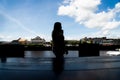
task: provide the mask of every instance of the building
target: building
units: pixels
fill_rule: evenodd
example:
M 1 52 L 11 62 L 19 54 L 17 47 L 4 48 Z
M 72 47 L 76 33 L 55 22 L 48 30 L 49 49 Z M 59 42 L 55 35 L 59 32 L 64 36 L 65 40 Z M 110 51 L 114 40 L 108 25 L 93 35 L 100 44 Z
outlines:
M 31 39 L 31 43 L 34 44 L 43 44 L 41 45 L 45 44 L 46 40 L 45 42 L 45 39 L 40 38 L 42 37 L 37 36 L 37 37 Z
M 22 38 L 19 38 L 19 39 L 11 41 L 11 44 L 23 44 L 21 45 L 27 44 L 27 40 Z
M 82 44 L 83 43 L 90 43 L 103 45 L 114 45 L 114 40 L 112 39 L 107 39 L 106 37 L 96 38 L 88 38 L 86 37 L 80 40 Z
M 18 40 L 19 43 L 25 45 L 23 44 L 27 44 L 28 41 L 26 39 L 20 38 Z

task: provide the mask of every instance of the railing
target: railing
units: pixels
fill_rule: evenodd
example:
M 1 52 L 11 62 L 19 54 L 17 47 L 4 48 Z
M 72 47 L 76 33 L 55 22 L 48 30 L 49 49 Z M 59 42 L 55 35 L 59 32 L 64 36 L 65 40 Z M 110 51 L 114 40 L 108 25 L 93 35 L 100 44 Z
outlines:
M 24 51 L 28 50 L 35 51 L 33 50 L 42 51 L 50 50 L 51 52 L 52 48 L 53 47 L 47 47 L 37 46 L 39 45 L 34 46 L 20 45 L 0 45 L 0 57 L 2 62 L 5 62 L 7 57 L 24 57 Z M 120 48 L 120 45 L 106 46 L 101 45 L 97 44 L 79 44 L 79 46 L 67 46 L 66 49 L 69 50 L 77 50 L 79 53 L 79 57 L 94 56 L 99 56 L 99 51 L 102 50 L 114 50 L 118 48 Z
M 9 57 L 24 57 L 24 51 L 25 49 L 23 45 L 0 45 L 0 54 L 1 62 L 6 62 L 6 58 Z

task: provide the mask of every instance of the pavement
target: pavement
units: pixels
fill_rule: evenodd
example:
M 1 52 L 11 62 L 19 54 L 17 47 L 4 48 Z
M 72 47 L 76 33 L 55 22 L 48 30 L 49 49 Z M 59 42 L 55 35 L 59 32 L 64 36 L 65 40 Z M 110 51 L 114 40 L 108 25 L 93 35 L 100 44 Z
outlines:
M 120 56 L 102 56 L 98 57 L 74 57 L 61 59 L 49 58 L 8 58 L 6 63 L 0 63 L 0 80 L 120 80 Z

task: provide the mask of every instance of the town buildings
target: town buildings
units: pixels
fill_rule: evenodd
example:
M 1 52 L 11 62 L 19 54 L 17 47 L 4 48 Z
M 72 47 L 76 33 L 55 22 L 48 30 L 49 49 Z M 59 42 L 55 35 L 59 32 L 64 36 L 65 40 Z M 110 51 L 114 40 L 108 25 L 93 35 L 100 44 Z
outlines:
M 79 40 L 65 40 L 66 44 L 67 42 L 66 46 L 76 46 L 80 43 L 85 43 L 92 44 L 90 43 L 94 44 L 107 45 L 120 45 L 120 39 L 119 38 L 117 39 L 110 38 L 104 37 L 100 37 L 90 38 L 87 37 L 83 38 Z M 12 42 L 0 41 L 0 44 L 15 44 L 30 45 L 38 45 L 51 46 L 52 42 L 52 41 L 47 42 L 45 39 L 38 36 L 37 36 L 33 38 L 32 38 L 29 40 L 23 38 L 19 38 L 15 40 L 10 41 Z
M 10 44 L 16 44 L 29 45 L 44 45 L 46 43 L 45 39 L 40 38 L 42 37 L 36 36 L 38 37 L 32 38 L 29 42 L 27 39 L 21 38 L 20 38 L 16 40 L 12 40 Z
M 42 37 L 37 36 L 37 37 L 31 39 L 31 43 L 34 44 L 39 45 L 37 44 L 41 45 L 42 43 L 42 45 L 46 43 L 45 39 L 40 38 Z
M 94 38 L 89 38 L 85 37 L 85 38 L 80 39 L 80 43 L 90 43 L 104 45 L 120 45 L 120 39 L 116 39 L 104 37 L 100 37 L 96 38 L 98 37 Z

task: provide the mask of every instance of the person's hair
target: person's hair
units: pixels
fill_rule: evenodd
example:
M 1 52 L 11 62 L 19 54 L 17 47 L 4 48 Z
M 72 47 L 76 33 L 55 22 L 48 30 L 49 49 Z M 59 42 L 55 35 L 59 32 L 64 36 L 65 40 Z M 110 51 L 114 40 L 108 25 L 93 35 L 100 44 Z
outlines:
M 54 30 L 61 30 L 62 26 L 61 28 L 61 23 L 59 22 L 55 22 L 54 26 Z

